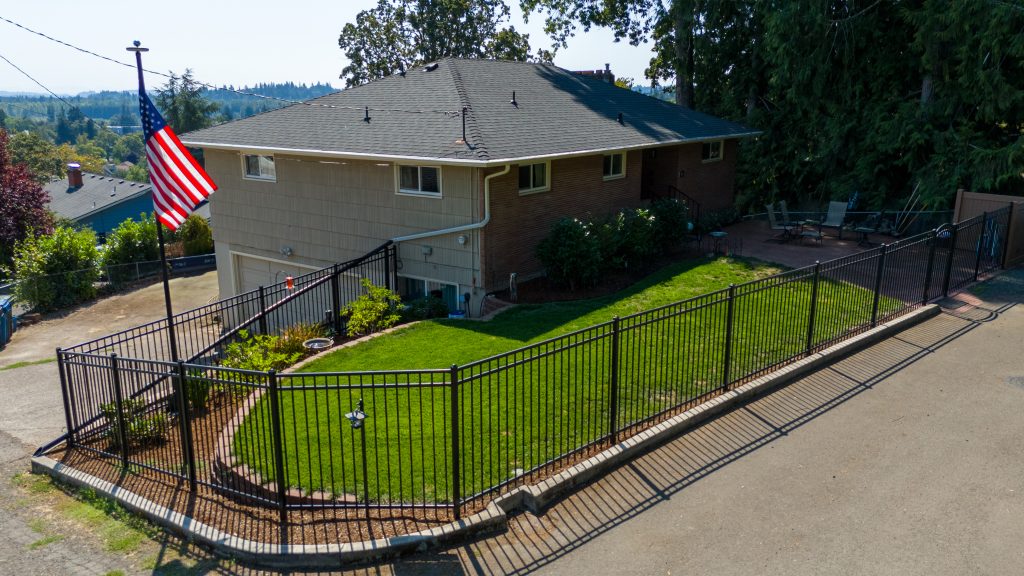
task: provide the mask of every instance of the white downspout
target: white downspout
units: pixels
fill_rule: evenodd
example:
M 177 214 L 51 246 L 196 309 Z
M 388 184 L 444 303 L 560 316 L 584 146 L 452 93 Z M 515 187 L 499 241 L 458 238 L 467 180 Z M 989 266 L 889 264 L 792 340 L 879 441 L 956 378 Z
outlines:
M 484 217 L 479 222 L 448 228 L 418 233 L 392 238 L 391 240 L 396 243 L 421 239 L 431 237 L 456 233 L 474 230 L 482 228 L 488 224 L 491 217 L 490 206 L 490 179 L 508 174 L 511 169 L 511 164 L 506 164 L 503 170 L 486 176 L 484 179 Z

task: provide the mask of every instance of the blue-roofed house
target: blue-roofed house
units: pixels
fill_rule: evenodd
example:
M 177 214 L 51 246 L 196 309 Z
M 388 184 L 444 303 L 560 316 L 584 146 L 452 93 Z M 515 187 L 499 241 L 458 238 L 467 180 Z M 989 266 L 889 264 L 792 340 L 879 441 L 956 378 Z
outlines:
M 66 218 L 80 225 L 89 227 L 101 235 L 107 234 L 125 219 L 137 219 L 143 213 L 153 212 L 152 189 L 150 184 L 133 182 L 116 177 L 82 172 L 75 163 L 68 166 L 68 178 L 52 181 L 44 186 L 50 197 L 49 208 L 59 216 Z

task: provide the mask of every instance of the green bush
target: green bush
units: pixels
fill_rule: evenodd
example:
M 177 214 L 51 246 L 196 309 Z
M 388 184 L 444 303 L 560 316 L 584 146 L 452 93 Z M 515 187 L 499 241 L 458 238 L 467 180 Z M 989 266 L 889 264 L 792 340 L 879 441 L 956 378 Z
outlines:
M 725 226 L 736 222 L 740 217 L 738 210 L 734 207 L 730 207 L 721 209 L 708 211 L 702 215 L 699 227 L 702 232 L 709 232 L 718 230 Z
M 595 237 L 601 259 L 601 270 L 618 270 L 626 267 L 625 257 L 622 246 L 624 240 L 622 231 L 623 218 L 621 212 L 605 217 L 598 221 L 588 224 L 588 230 Z
M 678 245 L 685 237 L 689 231 L 690 223 L 689 211 L 686 205 L 672 198 L 655 200 L 650 207 L 650 213 L 654 217 L 655 235 L 655 241 L 663 251 L 668 251 Z
M 193 369 L 189 371 L 188 377 L 185 382 L 185 391 L 186 397 L 192 410 L 198 412 L 204 411 L 208 405 L 211 391 L 214 387 L 213 382 L 205 377 L 204 373 L 200 370 Z
M 426 296 L 428 297 L 419 298 L 408 303 L 402 313 L 403 319 L 407 321 L 423 320 L 433 318 L 443 318 L 448 316 L 449 312 L 449 308 L 443 300 L 434 296 Z
M 37 311 L 43 312 L 63 308 L 93 297 L 97 293 L 94 284 L 98 278 L 96 239 L 95 234 L 89 229 L 77 230 L 61 225 L 55 229 L 52 235 L 30 236 L 14 246 L 14 275 L 19 281 L 15 289 L 15 296 Z
M 596 284 L 603 264 L 597 236 L 591 232 L 589 225 L 582 220 L 570 218 L 563 218 L 557 222 L 549 234 L 537 246 L 537 255 L 544 266 L 548 275 L 553 281 L 567 285 L 571 290 Z
M 153 215 L 140 214 L 139 220 L 127 219 L 120 223 L 107 237 L 107 242 L 102 255 L 102 263 L 108 274 L 108 280 L 115 285 L 120 285 L 138 278 L 137 268 L 131 264 L 139 262 L 149 262 L 159 259 L 159 248 L 157 234 L 157 223 Z
M 245 330 L 239 330 L 240 340 L 228 345 L 225 350 L 225 358 L 220 364 L 225 367 L 265 372 L 272 369 L 281 370 L 290 366 L 300 359 L 302 353 L 294 352 L 282 352 L 280 345 L 280 337 L 268 335 L 254 335 Z
M 125 425 L 126 437 L 128 444 L 147 445 L 162 441 L 169 426 L 169 420 L 166 414 L 157 411 L 146 416 L 146 403 L 141 399 L 125 399 L 122 403 L 122 413 Z M 100 404 L 101 413 L 109 426 L 106 435 L 113 448 L 121 448 L 120 422 L 116 402 Z
M 365 335 L 392 327 L 401 319 L 400 313 L 401 297 L 393 291 L 383 287 L 373 285 L 369 279 L 364 278 L 360 281 L 367 292 L 345 308 L 343 312 L 349 318 L 346 329 L 349 336 Z
M 212 253 L 214 249 L 212 230 L 206 220 L 198 214 L 192 213 L 186 220 L 177 231 L 177 237 L 182 242 L 184 254 L 186 256 L 202 255 Z
M 627 267 L 641 267 L 650 261 L 662 251 L 662 247 L 658 242 L 654 217 L 649 210 L 643 208 L 621 211 L 618 216 L 620 239 L 619 249 L 623 261 Z

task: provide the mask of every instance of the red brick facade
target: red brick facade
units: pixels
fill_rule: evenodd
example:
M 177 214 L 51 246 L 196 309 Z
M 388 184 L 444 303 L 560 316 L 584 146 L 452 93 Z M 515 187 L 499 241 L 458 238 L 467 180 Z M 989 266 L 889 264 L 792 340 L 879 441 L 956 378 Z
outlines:
M 603 156 L 599 155 L 550 161 L 550 190 L 522 195 L 518 191 L 518 166 L 513 164 L 511 173 L 491 180 L 491 221 L 483 230 L 481 241 L 481 263 L 486 291 L 506 288 L 510 272 L 517 272 L 521 279 L 536 275 L 543 269 L 535 254 L 536 246 L 549 232 L 553 224 L 563 217 L 600 217 L 623 208 L 647 205 L 640 192 L 646 186 L 661 190 L 669 183 L 698 200 L 706 211 L 732 205 L 736 141 L 725 142 L 724 156 L 721 161 L 706 163 L 701 162 L 701 144 L 695 144 L 658 148 L 652 155 L 650 150 L 627 152 L 625 176 L 614 180 L 603 180 Z M 485 174 L 493 174 L 501 169 L 489 169 Z

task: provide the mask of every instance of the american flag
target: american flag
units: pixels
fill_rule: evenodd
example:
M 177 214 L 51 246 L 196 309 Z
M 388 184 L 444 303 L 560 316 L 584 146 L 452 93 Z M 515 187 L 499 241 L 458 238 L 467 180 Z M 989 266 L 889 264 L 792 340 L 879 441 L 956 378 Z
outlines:
M 152 187 L 156 218 L 169 229 L 176 230 L 185 220 L 191 212 L 218 187 L 190 154 L 164 120 L 144 91 L 140 89 L 140 109 L 146 145 L 146 155 Z

